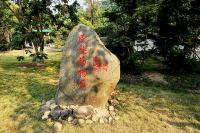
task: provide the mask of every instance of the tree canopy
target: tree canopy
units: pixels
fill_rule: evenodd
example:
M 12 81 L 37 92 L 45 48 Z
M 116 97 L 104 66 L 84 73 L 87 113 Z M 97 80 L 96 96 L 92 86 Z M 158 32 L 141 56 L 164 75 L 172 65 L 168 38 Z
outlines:
M 7 0 L 0 0 L 0 17 L 2 21 L 0 23 L 1 44 L 6 44 L 12 46 L 11 48 L 16 48 L 20 49 L 25 40 L 31 42 L 34 49 L 35 49 L 35 53 L 42 53 L 44 48 L 44 29 L 49 29 L 55 31 L 59 31 L 65 38 L 71 28 L 78 23 L 83 23 L 96 30 L 100 36 L 107 38 L 105 42 L 108 46 L 120 59 L 124 68 L 128 67 L 128 71 L 142 70 L 142 66 L 146 57 L 155 56 L 162 57 L 161 62 L 170 68 L 177 69 L 184 67 L 189 68 L 199 60 L 199 56 L 196 52 L 196 50 L 200 44 L 200 4 L 199 0 L 180 0 L 176 1 L 172 0 L 122 0 L 85 0 L 85 6 L 81 7 L 76 0 L 71 4 L 66 0 L 57 1 L 51 0 L 17 0 L 13 1 Z M 148 45 L 147 39 L 151 39 L 155 47 L 155 49 L 148 51 L 146 49 Z M 138 47 L 138 45 L 143 49 L 140 51 L 135 50 L 134 47 Z M 52 35 L 56 35 L 53 31 L 52 33 Z M 33 30 L 38 32 L 32 32 Z

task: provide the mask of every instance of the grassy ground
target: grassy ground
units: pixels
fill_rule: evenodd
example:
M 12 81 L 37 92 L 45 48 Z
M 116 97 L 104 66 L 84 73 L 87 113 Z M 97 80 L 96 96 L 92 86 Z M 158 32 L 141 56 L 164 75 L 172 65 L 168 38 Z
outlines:
M 70 124 L 65 124 L 63 128 L 63 132 L 68 133 L 111 133 L 138 133 L 143 132 L 152 133 L 156 132 L 163 133 L 167 132 L 171 133 L 190 132 L 200 132 L 200 94 L 192 91 L 187 91 L 187 87 L 175 83 L 174 77 L 168 76 L 166 77 L 170 84 L 165 84 L 150 82 L 138 82 L 132 83 L 120 82 L 117 88 L 115 97 L 122 102 L 118 108 L 120 115 L 120 120 L 116 121 L 111 125 L 103 124 L 99 124 L 87 125 L 83 127 L 68 125 Z M 57 52 L 49 53 L 49 59 L 44 66 L 35 68 L 33 67 L 19 67 L 21 63 L 16 60 L 16 56 L 23 54 L 19 51 L 10 51 L 12 52 L 0 53 L 0 132 L 4 133 L 17 132 L 36 132 L 40 133 L 43 132 L 48 133 L 53 131 L 52 128 L 53 122 L 42 121 L 38 113 L 43 100 L 48 100 L 53 98 L 57 87 L 60 58 L 61 53 Z M 200 78 L 200 75 L 195 75 L 195 80 L 193 76 L 187 76 L 190 85 L 194 80 L 195 84 Z M 31 58 L 26 58 L 25 63 L 31 62 Z M 188 78 L 192 77 L 190 82 Z

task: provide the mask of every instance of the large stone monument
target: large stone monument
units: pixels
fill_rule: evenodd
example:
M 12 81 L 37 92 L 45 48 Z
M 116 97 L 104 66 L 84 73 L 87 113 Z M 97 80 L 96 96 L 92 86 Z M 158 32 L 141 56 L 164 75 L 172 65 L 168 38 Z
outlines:
M 60 69 L 60 73 L 59 84 L 55 99 L 57 104 L 61 105 L 91 105 L 95 107 L 105 107 L 106 103 L 107 103 L 110 96 L 117 84 L 120 78 L 120 62 L 117 57 L 108 50 L 104 45 L 95 31 L 86 26 L 82 24 L 79 24 L 71 31 L 68 37 L 67 41 L 63 50 L 63 54 Z

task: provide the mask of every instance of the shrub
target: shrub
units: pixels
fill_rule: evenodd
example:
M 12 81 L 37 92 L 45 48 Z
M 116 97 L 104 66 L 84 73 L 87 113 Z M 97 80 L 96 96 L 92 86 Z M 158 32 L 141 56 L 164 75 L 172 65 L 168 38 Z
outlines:
M 37 53 L 30 54 L 30 57 L 32 57 L 32 61 L 35 62 L 42 62 L 46 59 L 48 59 L 48 55 L 45 53 L 41 52 L 37 52 Z
M 9 45 L 5 44 L 0 44 L 0 51 L 5 51 L 9 50 Z
M 23 47 L 21 46 L 24 46 L 25 38 L 24 36 L 20 34 L 14 33 L 12 37 L 12 39 L 10 45 L 11 49 L 15 49 L 19 50 Z
M 23 62 L 25 58 L 23 57 L 25 56 L 17 56 L 17 60 L 22 62 L 22 60 Z

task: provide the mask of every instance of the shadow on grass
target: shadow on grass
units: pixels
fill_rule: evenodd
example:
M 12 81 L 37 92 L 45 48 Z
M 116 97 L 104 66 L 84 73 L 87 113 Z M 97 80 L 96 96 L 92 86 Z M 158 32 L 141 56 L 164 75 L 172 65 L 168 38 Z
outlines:
M 150 113 L 152 112 L 156 112 L 160 114 L 161 115 L 167 115 L 167 116 L 171 121 L 167 120 L 163 120 L 169 124 L 179 127 L 183 127 L 190 126 L 199 130 L 200 128 L 200 122 L 198 118 L 199 116 L 200 108 L 199 103 L 200 105 L 200 94 L 195 94 L 182 89 L 182 88 L 171 85 L 170 84 L 166 85 L 160 83 L 156 83 L 145 81 L 142 82 L 132 84 L 124 82 L 120 82 L 119 85 L 119 89 L 121 93 L 127 93 L 129 94 L 125 96 L 125 102 L 129 102 L 127 103 L 129 104 L 124 107 L 123 111 L 125 110 L 126 112 L 133 111 L 133 108 L 129 108 L 132 104 L 140 106 L 146 110 Z M 175 117 L 179 119 L 184 119 L 189 122 L 182 123 L 177 121 L 173 120 L 174 116 Z M 129 95 L 133 95 L 132 99 L 128 100 Z M 192 120 L 196 121 L 195 123 L 190 121 Z
M 25 80 L 25 88 L 27 93 L 25 94 L 27 95 L 25 99 L 22 95 L 22 97 L 19 97 L 19 101 L 21 101 L 18 106 L 15 110 L 16 113 L 10 117 L 13 119 L 13 120 L 19 122 L 17 126 L 17 131 L 22 132 L 32 132 L 30 131 L 37 132 L 50 132 L 51 130 L 51 126 L 45 121 L 41 120 L 40 108 L 43 100 L 47 101 L 48 100 L 54 97 L 56 90 L 57 85 L 48 83 L 48 77 L 46 78 L 42 78 L 42 77 L 44 73 L 43 73 L 40 78 L 32 76 L 27 77 Z
M 1 68 L 6 71 L 11 72 L 26 72 L 28 73 L 37 71 L 41 72 L 39 71 L 43 71 L 48 67 L 50 67 L 56 69 L 58 72 L 60 65 L 60 61 L 47 61 L 41 66 L 35 66 L 30 62 L 21 62 L 23 63 L 17 62 L 12 62 L 1 64 Z
M 5 71 L 0 73 L 4 74 L 11 73 L 5 76 L 10 79 L 5 82 L 13 82 L 11 83 L 16 84 L 19 89 L 14 91 L 12 84 L 10 84 L 8 89 L 4 92 L 2 94 L 10 95 L 12 97 L 17 97 L 19 101 L 18 106 L 14 111 L 16 112 L 11 116 L 12 120 L 17 122 L 17 127 L 16 132 L 31 132 L 32 129 L 34 133 L 35 132 L 51 132 L 51 126 L 46 121 L 42 121 L 39 115 L 39 108 L 40 110 L 42 100 L 48 100 L 54 97 L 57 87 L 55 83 L 50 83 L 49 80 L 50 79 L 58 80 L 59 61 L 48 61 L 45 65 L 41 67 L 31 68 L 17 68 L 20 63 L 12 62 L 2 64 L 2 66 Z M 128 104 L 119 109 L 124 113 L 129 113 L 129 111 L 133 112 L 139 110 L 134 110 L 134 108 L 129 108 L 130 104 L 139 105 L 150 113 L 154 111 L 158 113 L 163 113 L 167 115 L 171 120 L 163 120 L 166 122 L 177 127 L 184 127 L 189 126 L 200 130 L 200 123 L 190 121 L 190 119 L 199 121 L 199 117 L 200 107 L 199 108 L 200 100 L 200 94 L 191 93 L 179 86 L 172 84 L 167 85 L 159 84 L 142 80 L 143 81 L 138 81 L 133 84 L 129 83 L 120 82 L 119 87 L 120 93 L 132 92 L 127 94 L 124 98 L 124 102 Z M 20 84 L 22 83 L 18 83 L 18 78 L 22 78 L 25 85 L 25 90 L 21 91 Z M 173 120 L 173 117 L 180 117 L 180 116 L 188 122 L 178 122 Z M 134 102 L 128 98 L 132 95 L 136 99 Z M 51 69 L 55 69 L 55 71 L 51 72 L 48 71 L 49 66 Z M 25 74 L 25 76 L 19 77 L 21 72 Z M 17 71 L 18 76 L 14 75 Z M 162 110 L 167 108 L 169 111 Z M 6 88 L 8 84 L 5 83 Z M 143 99 L 138 101 L 137 99 Z
M 200 130 L 200 124 L 192 122 L 177 122 L 169 121 L 165 121 L 171 125 L 173 125 L 181 128 L 188 127 L 192 127 L 197 129 Z
M 39 115 L 39 110 L 37 105 L 34 105 L 34 102 L 30 103 L 31 102 L 25 102 L 27 103 L 19 104 L 19 105 L 17 109 L 15 109 L 16 114 L 15 114 L 11 116 L 13 120 L 13 121 L 17 121 L 17 126 L 15 132 L 20 132 L 18 133 L 25 132 L 50 132 L 51 130 L 51 125 L 49 125 L 46 121 L 42 121 L 40 116 Z
M 26 82 L 28 92 L 31 96 L 33 100 L 36 100 L 41 102 L 43 100 L 48 100 L 54 97 L 56 90 L 57 86 L 55 85 L 49 84 L 47 79 L 47 81 L 43 80 L 41 81 L 37 81 L 42 79 L 35 79 L 31 78 L 33 79 L 27 79 L 27 84 Z

